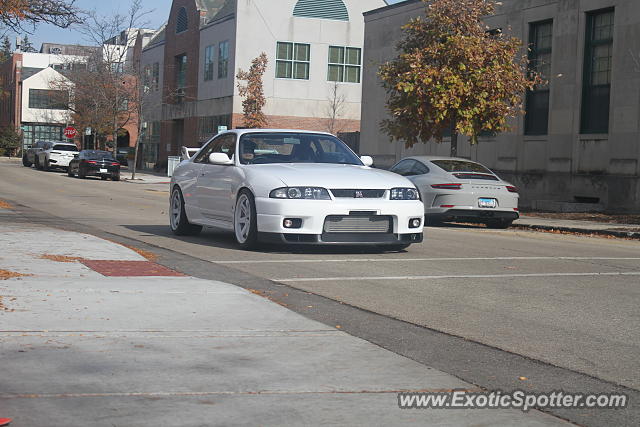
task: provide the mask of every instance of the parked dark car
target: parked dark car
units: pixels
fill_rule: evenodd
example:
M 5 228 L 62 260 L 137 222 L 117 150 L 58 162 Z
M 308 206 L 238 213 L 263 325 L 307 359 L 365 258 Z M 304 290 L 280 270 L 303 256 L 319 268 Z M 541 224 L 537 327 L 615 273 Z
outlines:
M 120 163 L 116 161 L 112 153 L 106 151 L 94 150 L 81 150 L 78 154 L 69 164 L 68 175 L 72 177 L 77 175 L 80 179 L 89 176 L 98 176 L 105 180 L 110 178 L 114 181 L 120 181 Z

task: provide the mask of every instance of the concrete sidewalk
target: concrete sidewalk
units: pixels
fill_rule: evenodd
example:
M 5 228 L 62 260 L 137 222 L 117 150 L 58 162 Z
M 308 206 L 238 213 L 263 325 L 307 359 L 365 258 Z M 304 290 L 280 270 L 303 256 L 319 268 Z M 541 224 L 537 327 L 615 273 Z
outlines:
M 520 216 L 520 218 L 514 222 L 514 226 L 535 230 L 550 231 L 558 231 L 619 237 L 640 239 L 640 225 L 635 224 L 621 224 L 579 220 L 551 219 L 528 216 L 526 214 Z
M 401 425 L 493 425 L 536 426 L 569 425 L 565 422 L 536 410 L 525 413 L 514 410 L 400 410 L 397 405 L 397 391 L 478 389 L 472 385 L 297 314 L 262 297 L 232 285 L 182 276 L 162 268 L 133 250 L 96 237 L 38 226 L 3 223 L 0 227 L 0 267 L 4 277 L 22 274 L 0 282 L 0 417 L 13 417 L 12 426 L 75 426 L 328 425 L 396 426 Z

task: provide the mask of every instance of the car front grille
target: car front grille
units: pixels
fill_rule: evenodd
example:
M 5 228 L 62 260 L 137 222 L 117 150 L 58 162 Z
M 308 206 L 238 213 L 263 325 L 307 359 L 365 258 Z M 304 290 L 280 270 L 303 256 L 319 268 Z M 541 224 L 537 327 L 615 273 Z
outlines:
M 335 215 L 331 216 L 327 216 L 324 225 L 324 233 L 390 233 L 392 228 L 392 219 L 388 216 L 372 216 L 352 215 L 346 216 Z
M 386 190 L 382 189 L 331 189 L 333 196 L 337 198 L 380 198 L 384 197 Z

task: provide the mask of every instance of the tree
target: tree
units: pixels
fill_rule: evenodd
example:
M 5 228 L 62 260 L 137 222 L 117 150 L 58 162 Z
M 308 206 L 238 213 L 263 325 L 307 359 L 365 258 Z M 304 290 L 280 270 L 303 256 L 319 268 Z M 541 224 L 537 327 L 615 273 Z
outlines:
M 12 126 L 8 126 L 0 129 L 0 155 L 6 155 L 10 156 L 20 147 L 21 139 L 20 135 L 16 131 Z
M 244 71 L 239 68 L 236 78 L 239 80 L 246 81 L 246 85 L 238 82 L 239 95 L 244 98 L 242 103 L 243 107 L 243 114 L 244 126 L 251 128 L 264 128 L 268 126 L 266 117 L 262 111 L 266 103 L 264 93 L 262 77 L 266 70 L 268 59 L 266 53 L 262 52 L 257 58 L 253 59 L 250 67 L 248 71 Z
M 81 22 L 78 16 L 80 12 L 74 5 L 75 0 L 0 0 L 0 28 L 17 32 L 23 29 L 23 24 L 29 24 L 33 28 L 40 23 L 48 23 L 62 28 L 66 28 L 75 23 Z
M 21 51 L 24 52 L 37 52 L 37 51 L 32 44 L 28 37 L 29 36 L 25 34 L 23 39 L 22 42 Z
M 11 56 L 12 52 L 12 45 L 8 37 L 8 36 L 5 35 L 2 40 L 2 42 L 0 46 L 0 62 L 3 62 Z
M 141 0 L 134 0 L 126 14 L 117 13 L 107 16 L 103 16 L 94 11 L 88 11 L 86 20 L 79 26 L 79 30 L 95 48 L 87 57 L 86 62 L 65 64 L 63 76 L 49 84 L 50 88 L 58 91 L 61 96 L 68 96 L 70 116 L 69 121 L 74 123 L 79 129 L 90 128 L 100 146 L 104 148 L 111 143 L 115 144 L 120 130 L 124 127 L 138 120 L 140 93 L 137 64 L 130 60 L 135 41 L 136 28 L 146 24 L 141 20 L 150 12 L 142 10 Z
M 326 127 L 327 133 L 336 134 L 342 130 L 339 125 L 339 118 L 343 112 L 346 100 L 345 95 L 340 92 L 340 87 L 338 82 L 334 82 L 329 91 L 327 111 Z
M 440 143 L 449 130 L 451 134 L 451 156 L 457 156 L 457 134 L 469 135 L 471 144 L 476 144 L 481 132 L 499 133 L 508 129 L 507 119 L 523 113 L 523 95 L 541 81 L 538 76 L 527 72 L 527 58 L 521 53 L 522 43 L 518 38 L 504 35 L 501 30 L 489 31 L 481 17 L 494 14 L 496 3 L 492 0 L 423 0 L 426 7 L 425 17 L 413 19 L 403 27 L 404 36 L 397 46 L 399 53 L 398 57 L 380 67 L 379 75 L 388 94 L 387 108 L 391 117 L 382 122 L 382 128 L 394 140 L 404 140 L 407 147 L 434 139 Z

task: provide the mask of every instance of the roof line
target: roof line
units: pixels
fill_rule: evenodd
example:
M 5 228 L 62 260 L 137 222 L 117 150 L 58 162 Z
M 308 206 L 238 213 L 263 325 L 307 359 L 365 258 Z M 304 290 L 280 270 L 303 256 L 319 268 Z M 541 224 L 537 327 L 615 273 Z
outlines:
M 421 2 L 423 1 L 421 0 L 406 0 L 396 3 L 392 4 L 368 11 L 364 12 L 363 15 L 366 16 L 372 15 L 389 10 L 400 7 L 410 4 Z

